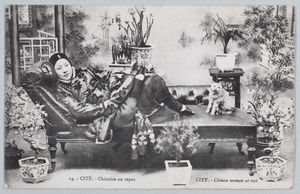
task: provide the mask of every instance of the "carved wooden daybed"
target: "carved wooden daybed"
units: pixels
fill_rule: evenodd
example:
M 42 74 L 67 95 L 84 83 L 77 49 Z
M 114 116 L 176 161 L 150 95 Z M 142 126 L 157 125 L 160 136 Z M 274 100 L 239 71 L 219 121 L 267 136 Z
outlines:
M 64 153 L 68 153 L 65 147 L 65 143 L 84 142 L 91 142 L 82 133 L 87 130 L 87 124 L 81 123 L 77 123 L 65 106 L 61 103 L 52 90 L 48 85 L 54 80 L 53 68 L 49 62 L 39 62 L 33 66 L 22 75 L 21 84 L 26 91 L 34 103 L 38 103 L 45 105 L 44 109 L 48 114 L 47 120 L 45 124 L 47 140 L 51 157 L 51 165 L 52 171 L 55 169 L 56 161 L 57 142 L 61 144 L 61 148 Z M 202 105 L 190 105 L 189 108 L 195 111 L 195 115 L 188 117 L 181 118 L 197 128 L 195 131 L 200 134 L 200 140 L 207 143 L 225 142 L 232 143 L 239 143 L 239 152 L 243 153 L 241 149 L 242 143 L 247 143 L 247 137 L 256 137 L 256 128 L 255 124 L 249 115 L 247 115 L 242 109 L 234 108 L 233 114 L 227 115 L 211 115 L 205 113 L 206 106 Z M 173 118 L 174 112 L 166 107 L 158 111 L 149 118 L 154 129 L 155 134 L 159 136 L 159 131 L 172 120 L 166 118 Z M 131 142 L 132 131 L 124 131 L 113 136 L 113 141 L 124 142 Z M 248 147 L 249 160 L 248 163 L 251 169 L 253 165 L 253 153 L 255 149 L 252 147 Z

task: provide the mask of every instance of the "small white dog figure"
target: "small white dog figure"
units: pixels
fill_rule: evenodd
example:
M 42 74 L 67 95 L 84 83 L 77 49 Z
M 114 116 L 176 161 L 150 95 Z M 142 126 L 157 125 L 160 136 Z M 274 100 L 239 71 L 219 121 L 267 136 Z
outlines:
M 206 113 L 210 113 L 212 115 L 219 114 L 228 114 L 232 113 L 232 112 L 231 108 L 228 108 L 227 104 L 229 97 L 229 93 L 222 87 L 221 83 L 215 83 L 214 81 L 211 85 L 211 86 L 209 89 L 209 99 L 208 106 L 206 112 Z

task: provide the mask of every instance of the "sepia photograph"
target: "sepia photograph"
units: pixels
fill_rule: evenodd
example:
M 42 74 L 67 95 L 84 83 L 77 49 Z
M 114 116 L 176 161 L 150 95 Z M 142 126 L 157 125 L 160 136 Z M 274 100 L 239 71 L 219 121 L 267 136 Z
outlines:
M 5 59 L 3 136 L 4 142 L 4 189 L 216 189 L 282 189 L 289 190 L 294 187 L 295 169 L 295 134 L 296 14 L 296 5 L 134 5 L 6 4 L 4 27 L 5 45 L 2 51 Z

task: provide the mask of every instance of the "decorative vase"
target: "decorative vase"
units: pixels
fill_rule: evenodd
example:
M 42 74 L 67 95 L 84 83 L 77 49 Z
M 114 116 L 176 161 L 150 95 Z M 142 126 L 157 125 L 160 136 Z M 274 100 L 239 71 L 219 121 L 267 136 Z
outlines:
M 228 71 L 232 71 L 235 66 L 235 60 L 237 53 L 232 53 L 228 54 L 217 54 L 216 57 L 216 65 L 219 70 L 221 70 L 221 72 Z
M 268 137 L 259 137 L 257 138 L 257 142 L 256 144 L 259 149 L 258 151 L 260 154 L 261 155 L 270 155 L 268 154 L 263 153 L 263 151 L 265 148 L 269 148 L 269 147 L 273 149 L 273 152 L 274 156 L 279 156 L 280 152 L 280 148 L 281 146 L 282 140 L 273 140 L 273 145 L 270 146 L 270 143 L 272 139 Z
M 48 174 L 49 164 L 49 162 L 47 158 L 45 158 L 39 157 L 37 162 L 34 162 L 35 158 L 36 157 L 27 157 L 29 158 L 20 159 L 19 161 L 20 169 L 23 181 L 29 183 L 33 183 L 35 184 L 39 182 L 45 181 Z
M 287 163 L 287 161 L 286 160 L 279 157 L 265 156 L 263 156 L 256 159 L 255 158 L 256 165 L 256 169 L 259 176 L 262 180 L 267 181 L 271 181 L 275 182 L 280 180 L 282 177 L 284 173 Z
M 166 170 L 168 178 L 170 185 L 177 186 L 182 186 L 187 185 L 189 184 L 192 172 L 192 167 L 189 160 L 181 160 L 178 167 L 177 162 L 176 160 L 166 160 L 165 162 Z
M 131 64 L 134 64 L 136 62 L 149 64 L 151 59 L 153 46 L 148 45 L 144 47 L 131 47 Z

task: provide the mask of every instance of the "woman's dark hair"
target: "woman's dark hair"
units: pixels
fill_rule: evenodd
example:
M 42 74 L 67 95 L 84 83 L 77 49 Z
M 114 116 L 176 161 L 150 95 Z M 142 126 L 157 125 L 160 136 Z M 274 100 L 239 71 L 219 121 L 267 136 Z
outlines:
M 62 53 L 55 53 L 49 58 L 49 62 L 54 66 L 55 66 L 56 62 L 61 59 L 66 59 L 72 66 L 72 63 L 71 63 L 66 55 Z

